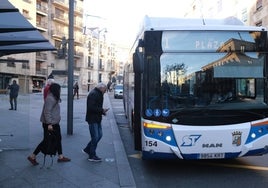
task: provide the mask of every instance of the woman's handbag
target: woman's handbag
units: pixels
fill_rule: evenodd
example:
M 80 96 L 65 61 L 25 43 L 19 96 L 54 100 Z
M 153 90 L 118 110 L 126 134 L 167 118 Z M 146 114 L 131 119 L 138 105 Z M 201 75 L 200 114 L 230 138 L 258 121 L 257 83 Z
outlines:
M 41 167 L 42 169 L 45 165 L 45 160 L 47 155 L 50 155 L 51 159 L 51 163 L 50 167 L 51 166 L 53 165 L 53 157 L 56 155 L 57 151 L 57 139 L 55 134 L 54 131 L 48 131 L 46 136 L 45 137 L 44 141 L 43 139 L 43 144 L 42 144 L 43 146 L 41 147 L 41 151 L 44 155 L 44 159 L 43 166 Z

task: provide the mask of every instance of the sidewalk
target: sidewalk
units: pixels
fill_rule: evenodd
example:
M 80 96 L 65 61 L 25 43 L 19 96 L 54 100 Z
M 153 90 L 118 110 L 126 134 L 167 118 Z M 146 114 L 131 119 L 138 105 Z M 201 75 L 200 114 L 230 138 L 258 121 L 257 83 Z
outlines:
M 103 137 L 98 146 L 97 153 L 104 161 L 97 163 L 87 161 L 87 155 L 81 152 L 90 139 L 88 127 L 85 121 L 86 100 L 86 96 L 82 96 L 79 100 L 75 99 L 73 105 L 74 109 L 73 122 L 73 135 L 67 135 L 67 95 L 62 95 L 61 112 L 62 119 L 60 125 L 61 125 L 63 152 L 64 155 L 71 158 L 71 162 L 65 163 L 57 163 L 57 157 L 54 158 L 53 166 L 49 168 L 51 160 L 49 156 L 46 157 L 46 166 L 40 169 L 43 163 L 43 154 L 41 153 L 37 156 L 38 166 L 33 166 L 27 161 L 27 157 L 34 149 L 41 140 L 43 136 L 42 126 L 39 119 L 43 103 L 43 98 L 42 94 L 31 94 L 27 95 L 20 95 L 18 99 L 18 111 L 9 110 L 9 103 L 7 95 L 0 95 L 0 161 L 1 165 L 0 172 L 0 182 L 1 188 L 15 188 L 19 187 L 24 188 L 40 188 L 44 187 L 57 188 L 75 188 L 79 187 L 86 188 L 101 188 L 136 187 L 132 173 L 118 129 L 114 116 L 108 94 L 105 94 L 104 107 L 109 107 L 110 109 L 107 115 L 103 117 L 102 126 L 103 124 Z

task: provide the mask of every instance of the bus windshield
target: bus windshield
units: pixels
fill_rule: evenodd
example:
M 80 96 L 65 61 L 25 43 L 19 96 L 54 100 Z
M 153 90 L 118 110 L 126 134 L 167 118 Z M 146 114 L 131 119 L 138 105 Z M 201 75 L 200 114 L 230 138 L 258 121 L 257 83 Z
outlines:
M 161 55 L 149 54 L 144 58 L 147 60 L 146 66 L 147 76 L 145 76 L 146 84 L 146 91 L 144 97 L 146 97 L 145 116 L 153 118 L 160 118 L 169 119 L 179 121 L 182 117 L 189 116 L 185 121 L 181 120 L 181 123 L 188 124 L 194 124 L 198 118 L 207 115 L 205 124 L 216 116 L 226 116 L 230 118 L 236 115 L 241 117 L 236 120 L 232 119 L 232 123 L 242 121 L 242 116 L 247 118 L 243 118 L 245 122 L 255 120 L 265 116 L 263 109 L 267 110 L 266 100 L 264 94 L 265 63 L 266 59 L 262 51 L 265 47 L 261 41 L 266 41 L 266 36 L 259 32 L 248 32 L 215 31 L 207 32 L 198 31 L 194 32 L 184 31 L 163 32 L 162 39 L 162 51 Z M 213 122 L 213 124 L 220 124 L 223 122 Z M 197 119 L 190 121 L 194 117 Z

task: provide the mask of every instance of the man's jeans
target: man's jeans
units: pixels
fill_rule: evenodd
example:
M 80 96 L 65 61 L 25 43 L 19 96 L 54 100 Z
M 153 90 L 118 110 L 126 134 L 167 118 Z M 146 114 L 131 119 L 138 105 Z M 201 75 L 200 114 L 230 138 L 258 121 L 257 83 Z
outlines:
M 11 109 L 13 109 L 17 110 L 17 97 L 10 97 L 10 101 Z M 13 104 L 14 101 L 14 106 Z
M 89 129 L 91 137 L 91 141 L 89 142 L 84 150 L 89 154 L 89 158 L 90 157 L 96 156 L 96 151 L 97 145 L 100 140 L 101 139 L 103 134 L 102 132 L 102 128 L 101 124 L 95 123 L 89 123 L 88 126 L 89 124 Z

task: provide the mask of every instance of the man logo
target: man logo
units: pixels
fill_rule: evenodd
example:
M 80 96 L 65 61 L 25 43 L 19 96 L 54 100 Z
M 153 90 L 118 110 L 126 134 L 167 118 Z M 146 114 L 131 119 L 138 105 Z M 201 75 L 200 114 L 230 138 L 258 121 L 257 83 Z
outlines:
M 240 146 L 241 144 L 241 142 L 242 132 L 238 131 L 236 131 L 232 133 L 232 144 L 235 146 Z
M 221 143 L 217 143 L 213 144 L 215 143 L 212 143 L 208 144 L 202 144 L 202 148 L 219 148 L 223 147 L 223 144 Z

